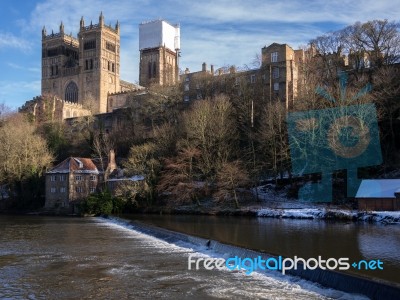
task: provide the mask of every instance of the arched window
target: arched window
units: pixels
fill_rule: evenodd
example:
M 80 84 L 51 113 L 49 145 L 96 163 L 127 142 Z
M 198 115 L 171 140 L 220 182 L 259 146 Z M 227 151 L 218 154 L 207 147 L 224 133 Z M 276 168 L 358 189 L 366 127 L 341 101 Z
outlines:
M 65 90 L 65 100 L 68 101 L 77 103 L 78 101 L 78 88 L 76 84 L 72 81 L 67 85 L 67 86 Z

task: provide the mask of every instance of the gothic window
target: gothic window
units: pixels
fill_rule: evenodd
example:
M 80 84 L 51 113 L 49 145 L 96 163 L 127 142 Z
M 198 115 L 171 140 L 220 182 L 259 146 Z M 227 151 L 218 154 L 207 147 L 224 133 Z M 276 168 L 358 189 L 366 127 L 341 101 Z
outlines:
M 115 72 L 115 65 L 116 64 L 112 63 L 112 72 Z
M 93 69 L 93 59 L 90 59 L 90 69 Z
M 91 40 L 89 41 L 85 41 L 84 44 L 84 50 L 95 49 L 96 47 L 96 40 Z
M 88 60 L 85 60 L 85 70 L 88 70 L 89 68 L 88 64 Z
M 65 100 L 73 102 L 78 102 L 78 88 L 76 84 L 72 81 L 67 85 L 67 86 L 65 90 Z

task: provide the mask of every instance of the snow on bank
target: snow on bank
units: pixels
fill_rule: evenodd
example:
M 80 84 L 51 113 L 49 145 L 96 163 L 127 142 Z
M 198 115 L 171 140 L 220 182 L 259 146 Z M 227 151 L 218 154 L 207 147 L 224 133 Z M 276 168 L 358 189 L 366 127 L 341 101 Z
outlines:
M 400 224 L 400 212 L 396 211 L 375 211 L 365 212 L 353 211 L 338 209 L 314 208 L 290 209 L 284 209 L 262 208 L 257 211 L 257 216 L 260 217 L 291 218 L 302 219 L 336 219 L 360 221 L 377 222 L 388 224 Z

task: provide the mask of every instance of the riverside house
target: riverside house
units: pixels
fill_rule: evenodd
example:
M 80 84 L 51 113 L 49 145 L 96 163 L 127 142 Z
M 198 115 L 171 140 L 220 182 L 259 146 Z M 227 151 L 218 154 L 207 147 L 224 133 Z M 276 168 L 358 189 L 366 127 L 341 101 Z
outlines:
M 78 212 L 77 205 L 81 201 L 85 199 L 90 193 L 95 193 L 99 189 L 101 184 L 104 180 L 104 172 L 100 171 L 92 159 L 88 158 L 69 157 L 46 173 L 46 196 L 45 209 L 56 212 L 63 213 L 74 213 Z

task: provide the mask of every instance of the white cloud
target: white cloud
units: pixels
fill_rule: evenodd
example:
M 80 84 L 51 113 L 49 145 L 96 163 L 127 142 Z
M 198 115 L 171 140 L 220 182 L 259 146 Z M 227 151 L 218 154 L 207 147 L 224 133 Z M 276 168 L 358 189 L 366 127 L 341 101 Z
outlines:
M 9 106 L 14 109 L 19 107 L 23 105 L 26 101 L 31 99 L 35 96 L 40 94 L 41 86 L 41 80 L 27 81 L 6 81 L 2 80 L 4 81 L 0 81 L 0 86 L 2 87 L 0 90 L 0 103 L 5 103 Z
M 8 62 L 7 65 L 12 68 L 18 70 L 22 70 L 31 72 L 36 73 L 40 73 L 41 71 L 42 70 L 38 67 L 25 67 L 21 65 L 10 62 Z
M 22 51 L 26 52 L 31 50 L 31 43 L 27 40 L 23 38 L 18 37 L 11 33 L 4 33 L 0 32 L 0 49 L 5 48 L 11 48 L 18 49 Z
M 181 68 L 189 67 L 193 71 L 200 70 L 202 61 L 212 63 L 216 66 L 249 64 L 255 55 L 261 51 L 261 47 L 272 42 L 287 43 L 294 48 L 325 32 L 326 24 L 333 24 L 336 30 L 354 22 L 380 18 L 397 19 L 400 14 L 400 7 L 387 0 L 382 1 L 370 0 L 345 0 L 341 1 L 297 0 L 280 1 L 264 0 L 251 0 L 247 1 L 237 0 L 201 0 L 197 1 L 167 0 L 163 1 L 149 0 L 121 0 L 117 1 L 101 0 L 88 0 L 83 3 L 79 0 L 46 0 L 38 3 L 28 19 L 19 21 L 22 27 L 34 36 L 40 36 L 41 27 L 46 25 L 47 33 L 57 32 L 61 21 L 63 21 L 66 32 L 76 35 L 79 28 L 79 21 L 82 15 L 87 25 L 98 22 L 99 12 L 103 11 L 106 23 L 120 21 L 121 25 L 121 79 L 137 82 L 139 70 L 138 26 L 140 22 L 161 17 L 173 23 L 181 23 L 181 43 L 182 47 Z

